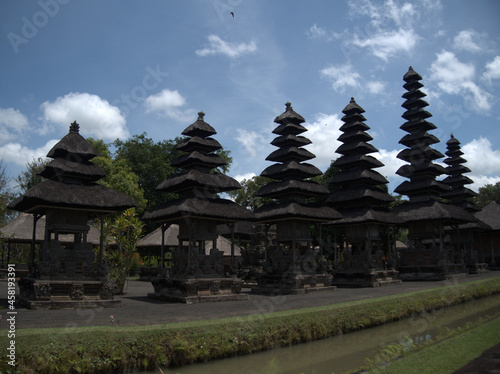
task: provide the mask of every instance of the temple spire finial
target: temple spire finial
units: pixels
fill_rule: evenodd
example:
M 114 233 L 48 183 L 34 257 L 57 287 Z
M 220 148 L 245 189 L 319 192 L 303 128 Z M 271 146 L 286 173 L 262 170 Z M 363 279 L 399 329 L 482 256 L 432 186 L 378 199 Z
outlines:
M 73 121 L 70 125 L 70 129 L 69 131 L 73 133 L 77 133 L 78 135 L 79 131 L 79 124 L 75 121 Z
M 290 102 L 288 100 L 285 104 L 286 108 L 286 111 L 293 110 L 293 109 Z
M 201 112 L 198 112 L 198 120 L 204 121 L 204 117 L 205 113 L 203 111 L 199 111 Z

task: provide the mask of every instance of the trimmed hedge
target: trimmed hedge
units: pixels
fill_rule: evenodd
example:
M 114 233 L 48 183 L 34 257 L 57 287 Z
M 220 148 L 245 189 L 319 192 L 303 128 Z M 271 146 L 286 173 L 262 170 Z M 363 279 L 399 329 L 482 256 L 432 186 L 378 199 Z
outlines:
M 69 333 L 64 329 L 40 329 L 18 330 L 16 334 L 17 371 L 25 373 L 111 373 L 142 369 L 154 369 L 161 366 L 176 366 L 249 353 L 325 338 L 409 317 L 414 314 L 431 311 L 482 297 L 500 293 L 500 276 L 447 287 L 443 287 L 379 298 L 312 308 L 215 320 L 136 327 L 85 327 Z M 0 364 L 0 373 L 16 372 L 4 359 Z M 7 341 L 2 338 L 0 349 L 6 353 Z

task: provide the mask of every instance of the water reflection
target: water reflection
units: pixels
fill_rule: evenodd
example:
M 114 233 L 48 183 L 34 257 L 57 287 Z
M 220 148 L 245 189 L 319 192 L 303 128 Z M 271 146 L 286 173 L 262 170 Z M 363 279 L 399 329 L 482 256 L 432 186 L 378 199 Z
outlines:
M 196 374 L 200 373 L 215 374 L 293 374 L 304 373 L 309 374 L 342 373 L 350 370 L 354 370 L 365 364 L 365 357 L 373 357 L 379 349 L 383 348 L 389 344 L 412 344 L 417 345 L 434 338 L 438 334 L 443 333 L 444 328 L 454 328 L 463 327 L 468 323 L 487 315 L 500 315 L 500 295 L 497 295 L 429 313 L 425 313 L 408 319 L 335 337 L 313 342 L 254 354 L 176 368 L 162 369 L 165 374 Z

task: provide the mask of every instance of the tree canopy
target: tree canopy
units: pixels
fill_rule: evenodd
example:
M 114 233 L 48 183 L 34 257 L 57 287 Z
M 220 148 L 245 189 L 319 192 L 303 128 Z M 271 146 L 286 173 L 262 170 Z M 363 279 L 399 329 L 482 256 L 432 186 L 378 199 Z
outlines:
M 480 208 L 482 208 L 489 204 L 492 201 L 500 201 L 500 181 L 495 184 L 488 184 L 484 186 L 479 188 L 478 194 L 473 199 L 474 203 Z

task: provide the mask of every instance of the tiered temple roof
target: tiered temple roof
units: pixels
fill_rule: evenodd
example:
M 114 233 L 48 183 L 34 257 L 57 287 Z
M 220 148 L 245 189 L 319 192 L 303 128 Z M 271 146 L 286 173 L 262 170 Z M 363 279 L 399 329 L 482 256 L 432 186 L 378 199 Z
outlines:
M 463 165 L 468 161 L 461 157 L 464 153 L 461 150 L 460 143 L 452 134 L 450 139 L 447 143 L 447 151 L 445 152 L 448 157 L 444 161 L 448 166 L 446 169 L 448 176 L 442 181 L 450 186 L 451 190 L 443 194 L 443 198 L 449 199 L 451 204 L 458 206 L 472 213 L 479 211 L 479 207 L 469 200 L 477 194 L 470 189 L 465 187 L 465 185 L 474 183 L 472 180 L 463 174 L 470 172 L 470 169 Z
M 365 123 L 366 119 L 362 114 L 364 111 L 352 97 L 350 102 L 343 110 L 344 115 L 341 120 L 345 123 L 339 129 L 344 133 L 337 139 L 344 143 L 335 151 L 342 155 L 331 165 L 342 170 L 329 181 L 338 189 L 327 199 L 327 203 L 332 205 L 343 214 L 343 218 L 333 223 L 339 225 L 374 222 L 391 224 L 400 222 L 397 216 L 387 210 L 387 205 L 394 200 L 381 186 L 388 183 L 385 177 L 372 169 L 382 167 L 382 163 L 369 154 L 378 151 L 368 142 L 374 139 L 366 131 L 370 129 Z
M 427 131 L 436 129 L 435 125 L 426 120 L 433 115 L 423 109 L 429 105 L 422 98 L 427 95 L 419 90 L 424 85 L 419 81 L 423 78 L 410 67 L 403 79 L 406 83 L 402 86 L 408 91 L 402 95 L 405 101 L 402 105 L 406 110 L 402 117 L 407 120 L 400 128 L 408 133 L 398 142 L 408 147 L 398 154 L 398 158 L 409 163 L 398 169 L 397 174 L 410 180 L 405 181 L 396 188 L 394 192 L 409 196 L 409 203 L 397 207 L 398 215 L 407 222 L 441 220 L 451 222 L 471 222 L 471 216 L 465 211 L 455 206 L 440 202 L 442 194 L 450 190 L 448 185 L 435 179 L 438 175 L 446 174 L 445 168 L 432 162 L 445 156 L 430 145 L 440 142 L 438 138 Z
M 168 178 L 158 186 L 156 190 L 179 194 L 179 198 L 160 205 L 145 213 L 144 218 L 161 222 L 172 221 L 177 221 L 185 218 L 194 217 L 227 222 L 252 219 L 252 215 L 250 211 L 229 200 L 219 198 L 216 194 L 241 188 L 240 184 L 232 178 L 213 169 L 226 165 L 226 161 L 214 152 L 222 147 L 219 142 L 210 136 L 217 134 L 215 129 L 204 121 L 204 113 L 199 111 L 199 118 L 181 133 L 189 138 L 178 145 L 177 149 L 185 153 L 172 161 L 172 166 L 186 170 Z
M 133 199 L 126 194 L 103 186 L 94 182 L 106 176 L 105 172 L 98 166 L 89 161 L 98 155 L 97 150 L 79 134 L 79 124 L 72 122 L 69 133 L 58 142 L 49 152 L 46 157 L 54 158 L 39 174 L 48 179 L 36 185 L 10 204 L 9 208 L 24 212 L 45 214 L 46 209 L 55 207 L 80 209 L 98 212 L 110 212 L 123 210 L 137 205 Z
M 320 170 L 311 164 L 304 162 L 316 156 L 302 147 L 312 142 L 300 134 L 308 130 L 301 124 L 305 121 L 303 117 L 295 112 L 290 103 L 286 103 L 286 111 L 273 120 L 279 125 L 272 132 L 278 136 L 270 143 L 280 148 L 268 156 L 265 160 L 277 162 L 261 172 L 261 176 L 274 180 L 257 190 L 257 195 L 277 200 L 277 202 L 265 205 L 255 211 L 257 220 L 263 222 L 273 222 L 278 220 L 295 219 L 318 221 L 326 221 L 338 219 L 342 216 L 332 208 L 306 203 L 306 199 L 328 194 L 329 190 L 318 183 L 308 179 L 322 174 Z

